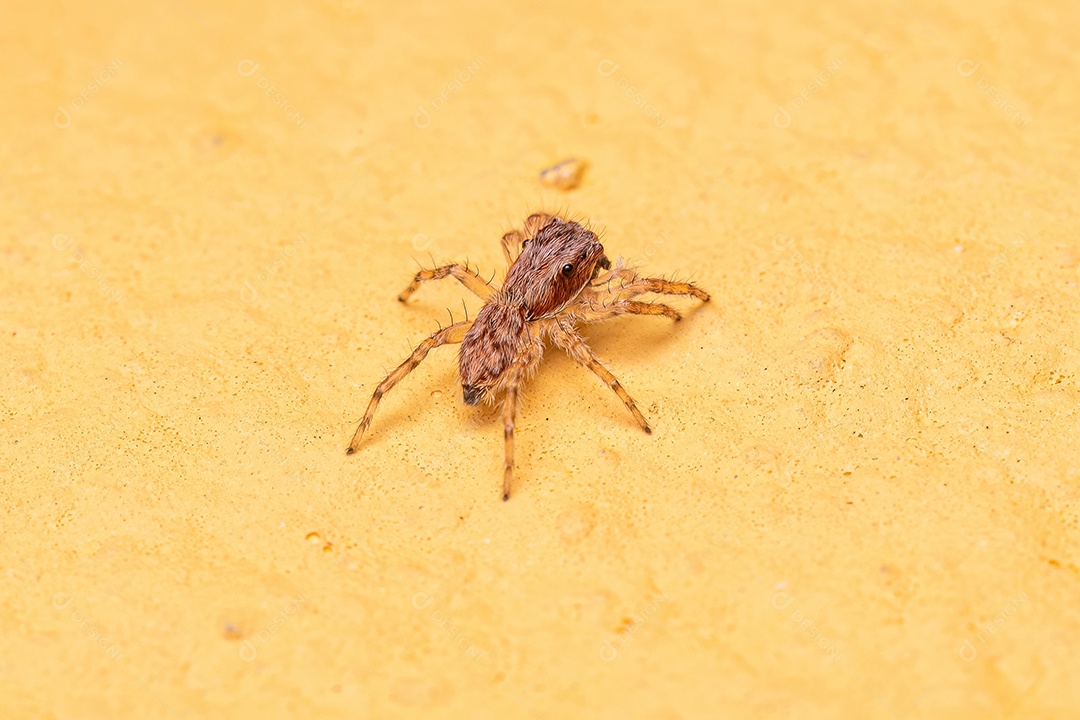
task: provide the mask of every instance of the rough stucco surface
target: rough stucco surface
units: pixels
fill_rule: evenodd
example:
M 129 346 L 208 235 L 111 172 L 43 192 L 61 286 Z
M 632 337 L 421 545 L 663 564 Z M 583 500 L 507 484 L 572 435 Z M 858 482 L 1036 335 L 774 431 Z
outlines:
M 0 717 L 384 717 L 1075 717 L 1080 707 L 1078 334 L 1080 10 L 1069 4 L 854 3 L 581 7 L 571 2 L 397 5 L 354 2 L 234 6 L 180 2 L 11 3 L 0 21 L 0 361 Z M 695 279 L 715 297 L 680 322 L 631 317 L 587 330 L 592 346 L 638 400 L 656 431 L 646 437 L 610 391 L 554 349 L 529 387 L 520 416 L 515 497 L 500 503 L 501 423 L 496 413 L 462 405 L 452 349 L 441 349 L 386 398 L 362 450 L 351 458 L 343 452 L 376 382 L 425 335 L 477 303 L 452 280 L 425 287 L 405 306 L 394 300 L 420 262 L 457 257 L 501 274 L 500 234 L 540 207 L 588 216 L 609 249 L 659 273 Z M 568 195 L 540 187 L 537 171 L 569 154 L 589 161 L 582 185 Z

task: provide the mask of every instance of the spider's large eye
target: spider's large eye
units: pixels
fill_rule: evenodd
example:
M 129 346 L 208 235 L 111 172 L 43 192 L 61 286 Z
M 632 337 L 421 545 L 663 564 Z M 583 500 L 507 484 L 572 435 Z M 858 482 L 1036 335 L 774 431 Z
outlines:
M 572 275 L 574 268 L 573 264 L 567 264 L 562 267 L 562 274 L 568 277 Z

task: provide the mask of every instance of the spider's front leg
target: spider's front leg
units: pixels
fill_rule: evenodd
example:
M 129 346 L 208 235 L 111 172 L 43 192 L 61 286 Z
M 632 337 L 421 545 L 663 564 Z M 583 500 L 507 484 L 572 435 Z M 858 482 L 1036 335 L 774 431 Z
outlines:
M 502 240 L 503 253 L 508 265 L 513 264 L 524 247 L 525 243 L 535 237 L 538 232 L 552 222 L 556 216 L 545 213 L 534 213 L 527 218 L 524 223 L 524 232 L 517 230 L 513 230 L 503 235 Z
M 526 239 L 522 232 L 518 230 L 511 230 L 503 235 L 501 242 L 504 256 L 508 266 L 512 265 L 520 254 Z
M 586 323 L 604 320 L 627 314 L 662 316 L 678 321 L 682 319 L 682 315 L 674 308 L 668 305 L 661 303 L 616 299 L 611 301 L 598 297 L 592 297 L 564 311 L 562 315 L 576 322 Z
M 708 303 L 710 295 L 692 283 L 671 281 L 660 278 L 640 277 L 633 269 L 619 266 L 594 280 L 583 292 L 578 303 L 564 311 L 565 316 L 577 322 L 593 322 L 628 314 L 664 316 L 676 321 L 682 320 L 682 316 L 676 309 L 664 303 L 654 302 L 642 302 L 634 299 L 644 294 L 687 295 Z
M 485 301 L 498 290 L 490 282 L 485 280 L 476 272 L 467 266 L 455 263 L 432 269 L 425 269 L 418 272 L 411 283 L 398 297 L 399 301 L 404 302 L 416 291 L 423 282 L 441 279 L 451 276 L 458 280 L 477 296 Z
M 358 427 L 346 452 L 351 455 L 356 451 L 368 426 L 369 426 L 383 395 L 391 389 L 420 363 L 432 349 L 441 345 L 460 343 L 471 326 L 471 320 L 453 324 L 434 333 L 424 340 L 405 361 L 380 382 L 373 394 L 363 418 Z
M 619 287 L 611 287 L 612 292 L 621 299 L 629 299 L 647 293 L 674 295 L 688 295 L 704 302 L 710 301 L 710 295 L 706 292 L 692 283 L 671 281 L 661 278 L 641 277 L 635 276 L 631 281 L 622 283 Z

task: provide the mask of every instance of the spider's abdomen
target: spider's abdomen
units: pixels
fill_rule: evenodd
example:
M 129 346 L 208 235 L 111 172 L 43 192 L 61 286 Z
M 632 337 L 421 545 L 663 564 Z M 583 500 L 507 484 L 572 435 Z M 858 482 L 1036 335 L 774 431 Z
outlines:
M 466 334 L 461 344 L 459 354 L 459 374 L 463 389 L 463 398 L 466 404 L 477 405 L 494 390 L 504 373 L 519 354 L 523 345 L 528 341 L 524 308 L 498 303 L 488 303 L 479 312 L 472 326 Z

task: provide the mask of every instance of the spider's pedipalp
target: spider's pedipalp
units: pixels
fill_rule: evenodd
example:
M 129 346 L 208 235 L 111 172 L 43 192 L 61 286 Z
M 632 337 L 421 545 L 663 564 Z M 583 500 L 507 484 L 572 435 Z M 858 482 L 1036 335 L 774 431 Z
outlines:
M 351 455 L 356 451 L 367 428 L 370 424 L 382 397 L 415 368 L 433 348 L 446 344 L 460 343 L 471 325 L 469 322 L 460 322 L 439 330 L 421 342 L 407 359 L 381 381 L 374 392 L 363 417 L 346 452 Z

